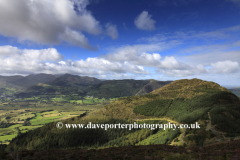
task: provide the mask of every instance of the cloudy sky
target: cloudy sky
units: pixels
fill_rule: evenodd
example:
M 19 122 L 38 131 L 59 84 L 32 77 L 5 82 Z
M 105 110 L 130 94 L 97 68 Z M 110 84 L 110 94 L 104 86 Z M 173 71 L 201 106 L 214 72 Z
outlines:
M 68 73 L 83 76 L 89 76 L 104 79 L 145 79 L 168 80 L 187 79 L 198 78 L 218 83 L 223 86 L 240 86 L 240 8 L 240 0 L 0 0 L 0 75 L 24 75 L 41 73 L 58 74 Z

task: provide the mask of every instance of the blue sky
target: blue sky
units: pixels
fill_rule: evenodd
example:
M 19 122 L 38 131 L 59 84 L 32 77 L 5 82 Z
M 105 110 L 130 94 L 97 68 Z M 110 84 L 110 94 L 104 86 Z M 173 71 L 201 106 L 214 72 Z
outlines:
M 22 1 L 16 0 L 0 1 L 0 75 L 24 75 L 41 73 L 58 74 L 68 73 L 83 76 L 89 76 L 104 79 L 146 79 L 167 80 L 188 79 L 197 78 L 214 82 L 227 87 L 239 87 L 240 72 L 239 68 L 240 60 L 240 0 L 26 0 Z

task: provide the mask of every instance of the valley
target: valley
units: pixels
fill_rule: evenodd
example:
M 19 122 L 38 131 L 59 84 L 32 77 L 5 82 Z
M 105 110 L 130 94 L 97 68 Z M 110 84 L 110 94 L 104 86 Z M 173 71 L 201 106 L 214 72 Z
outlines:
M 7 99 L 2 98 L 0 102 L 0 121 L 1 119 L 0 126 L 0 144 L 9 144 L 9 142 L 19 134 L 41 127 L 45 124 L 52 122 L 59 121 L 73 117 L 79 116 L 84 114 L 95 110 L 102 107 L 107 104 L 108 104 L 114 100 L 114 98 L 106 100 L 107 99 L 101 99 L 89 97 L 84 97 L 80 100 L 76 99 L 76 96 L 70 97 L 62 95 L 61 97 L 58 96 L 50 98 L 46 95 L 42 97 L 23 98 L 19 99 L 15 98 Z
M 1 120 L 0 127 L 0 141 L 1 145 L 0 150 L 0 156 L 11 159 L 10 152 L 14 158 L 13 153 L 17 152 L 24 155 L 29 154 L 36 155 L 42 152 L 47 152 L 51 150 L 65 150 L 69 156 L 75 156 L 78 149 L 81 150 L 82 156 L 93 156 L 91 151 L 99 152 L 101 158 L 103 150 L 111 150 L 116 153 L 119 153 L 113 149 L 118 147 L 123 153 L 127 147 L 134 153 L 142 148 L 149 147 L 149 153 L 144 153 L 145 156 L 170 158 L 173 157 L 184 158 L 199 157 L 198 153 L 201 152 L 202 156 L 216 156 L 231 157 L 237 153 L 237 145 L 240 135 L 240 102 L 239 98 L 229 90 L 213 82 L 204 81 L 199 79 L 169 81 L 163 82 L 152 80 L 99 80 L 92 78 L 65 74 L 54 79 L 43 83 L 39 83 L 21 90 L 13 90 L 10 94 L 9 89 L 2 93 L 0 101 L 0 116 Z M 197 129 L 185 128 L 168 129 L 164 130 L 159 128 L 152 130 L 145 128 L 135 128 L 131 130 L 118 128 L 105 130 L 100 128 L 92 129 L 83 128 L 79 129 L 56 128 L 56 122 L 61 122 L 64 124 L 88 124 L 89 122 L 97 124 L 132 124 L 135 122 L 138 124 L 166 124 L 171 123 L 178 124 L 194 124 L 196 121 L 201 127 Z M 213 154 L 208 152 L 205 148 L 209 146 L 220 146 L 227 143 L 234 144 L 235 148 L 229 147 L 229 152 Z M 160 151 L 154 154 L 149 154 L 156 151 L 152 148 L 163 145 L 170 149 Z M 179 151 L 174 154 L 166 154 L 174 151 L 177 147 Z

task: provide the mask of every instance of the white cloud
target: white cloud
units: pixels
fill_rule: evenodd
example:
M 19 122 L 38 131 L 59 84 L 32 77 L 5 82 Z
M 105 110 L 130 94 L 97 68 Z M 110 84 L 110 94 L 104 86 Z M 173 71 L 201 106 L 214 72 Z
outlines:
M 106 27 L 106 31 L 107 35 L 108 35 L 113 39 L 117 39 L 118 38 L 118 34 L 117 27 L 116 25 L 113 25 L 109 23 L 108 23 L 104 26 Z
M 7 56 L 15 54 L 20 54 L 20 50 L 16 47 L 13 47 L 8 45 L 6 46 L 0 46 L 0 56 Z
M 107 75 L 112 75 L 113 78 L 117 74 L 121 75 L 128 74 L 149 74 L 149 72 L 145 70 L 143 66 L 132 64 L 126 61 L 124 62 L 112 62 L 106 59 L 102 58 L 88 58 L 85 60 L 71 61 L 73 60 L 63 60 L 63 56 L 57 52 L 55 48 L 36 50 L 25 49 L 21 50 L 16 47 L 8 46 L 0 46 L 0 72 L 3 74 L 10 74 L 8 73 L 17 74 L 44 73 L 55 74 L 64 73 L 68 73 L 86 75 L 94 76 Z
M 223 74 L 232 73 L 237 72 L 239 68 L 238 66 L 238 62 L 235 62 L 227 60 L 228 61 L 220 61 L 216 63 L 211 63 L 211 65 L 213 68 L 212 67 L 213 72 Z
M 0 56 L 2 59 L 9 60 L 13 59 L 27 61 L 31 60 L 38 61 L 58 61 L 62 59 L 62 55 L 58 53 L 56 49 L 55 48 L 51 48 L 38 50 L 31 50 L 27 49 L 21 50 L 16 47 L 11 46 L 7 45 L 8 46 L 0 46 Z
M 27 0 L 21 1 L 15 0 L 1 1 L 0 2 L 0 34 L 11 37 L 16 37 L 20 41 L 32 41 L 41 44 L 58 44 L 63 41 L 67 41 L 68 43 L 93 50 L 96 49 L 87 43 L 87 38 L 81 32 L 85 32 L 96 35 L 102 32 L 101 26 L 97 20 L 92 16 L 90 12 L 86 10 L 86 6 L 89 4 L 88 0 L 33 0 Z M 77 7 L 77 13 L 74 9 L 74 3 Z
M 75 31 L 71 30 L 68 28 L 67 27 L 64 33 L 65 34 L 60 35 L 61 40 L 67 42 L 72 45 L 77 46 L 84 48 L 87 48 L 91 50 L 96 50 L 97 48 L 90 45 L 88 42 L 87 38 L 80 32 Z
M 155 26 L 153 25 L 157 22 L 155 20 L 151 19 L 151 15 L 150 14 L 149 16 L 147 11 L 143 11 L 142 13 L 135 18 L 134 23 L 139 29 L 144 30 L 155 30 Z
M 23 54 L 24 55 L 20 55 L 21 57 L 21 59 L 38 60 L 43 61 L 54 61 L 52 62 L 58 61 L 62 59 L 62 55 L 59 54 L 55 48 L 49 48 L 49 49 L 33 50 L 26 49 L 22 50 Z
M 144 61 L 145 61 L 145 56 L 149 56 L 148 55 L 144 53 L 149 52 L 154 52 L 158 51 L 159 52 L 165 50 L 170 47 L 175 46 L 173 45 L 178 45 L 178 42 L 174 43 L 171 42 L 167 43 L 162 42 L 158 43 L 144 44 L 122 46 L 123 47 L 116 48 L 112 48 L 108 49 L 111 51 L 106 55 L 105 54 L 104 58 L 110 61 L 115 62 L 120 61 L 118 62 L 129 61 L 134 62 L 135 60 L 137 64 L 139 60 Z M 143 61 L 142 63 L 144 63 Z
M 160 66 L 161 68 L 174 69 L 180 69 L 186 67 L 178 61 L 172 56 L 168 57 L 170 56 L 166 56 L 164 60 L 162 61 Z
M 170 46 L 172 45 L 170 41 L 170 44 L 160 43 L 144 45 L 142 44 L 130 46 L 125 46 L 118 48 L 114 50 L 110 53 L 104 56 L 104 58 L 110 61 L 115 62 L 122 62 L 127 61 L 135 65 L 139 65 L 149 67 L 163 68 L 180 69 L 184 67 L 185 67 L 182 63 L 178 62 L 175 58 L 171 56 L 166 56 L 162 61 L 161 59 L 161 55 L 158 53 L 154 53 L 155 50 L 162 51 L 166 49 Z M 152 54 L 146 52 L 153 52 Z
M 103 71 L 110 71 L 116 73 L 125 73 L 130 72 L 128 73 L 143 74 L 148 74 L 148 71 L 144 70 L 144 68 L 140 66 L 131 64 L 130 63 L 126 61 L 122 63 L 118 62 L 112 62 L 107 60 L 103 58 L 88 58 L 84 61 L 85 60 L 81 60 L 74 62 L 74 64 L 76 67 L 85 68 L 97 69 Z
M 199 75 L 204 74 L 209 72 L 209 71 L 205 69 L 203 65 L 199 64 L 195 66 L 192 65 L 182 64 L 182 67 L 178 68 L 177 67 L 175 68 L 169 67 L 171 68 L 161 68 L 157 69 L 157 72 L 163 73 L 166 75 L 164 76 L 173 77 L 184 77 Z
M 175 56 L 179 59 L 182 59 L 184 63 L 187 63 L 191 65 L 198 64 L 202 64 L 205 66 L 210 66 L 212 62 L 213 63 L 217 63 L 219 61 L 224 61 L 228 60 L 231 61 L 235 61 L 239 63 L 240 63 L 240 51 L 238 50 L 226 50 L 229 48 L 223 48 L 223 51 L 219 49 L 214 50 L 210 48 L 208 49 L 210 50 L 205 50 L 204 52 L 200 52 L 196 54 L 190 54 L 186 56 Z M 199 48 L 201 48 L 200 46 Z
M 175 57 L 171 56 L 165 56 L 163 59 L 162 56 L 158 53 L 152 53 L 152 54 L 145 52 L 152 49 L 153 51 L 152 47 L 154 48 L 157 46 L 159 50 L 163 50 L 159 44 L 154 47 L 154 44 L 150 44 L 151 47 L 143 47 L 142 45 L 138 45 L 121 47 L 116 49 L 111 53 L 108 54 L 103 57 L 104 58 L 112 62 L 119 63 L 127 62 L 132 64 L 135 65 L 153 68 L 157 71 L 157 74 L 162 73 L 166 75 L 171 76 L 179 77 L 181 76 L 185 77 L 187 76 L 208 73 L 208 72 L 204 67 L 204 66 L 200 64 L 192 65 L 178 61 Z

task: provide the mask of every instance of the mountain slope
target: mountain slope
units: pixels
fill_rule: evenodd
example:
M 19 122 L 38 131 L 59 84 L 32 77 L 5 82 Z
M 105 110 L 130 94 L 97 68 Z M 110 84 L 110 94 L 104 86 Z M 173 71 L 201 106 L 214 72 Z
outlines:
M 37 75 L 30 74 L 32 75 L 24 76 L 19 76 L 21 75 L 13 76 L 0 76 L 0 94 L 7 93 L 14 93 L 18 92 L 23 91 L 27 88 L 33 85 L 40 83 L 44 83 L 48 81 L 52 80 L 56 78 L 54 75 L 48 74 L 35 74 Z
M 121 146 L 138 145 L 161 144 L 196 146 L 203 146 L 216 143 L 216 140 L 226 141 L 233 137 L 240 136 L 240 102 L 237 96 L 215 83 L 196 79 L 190 80 L 181 80 L 175 81 L 146 95 L 122 98 L 118 99 L 106 106 L 83 117 L 77 117 L 62 121 L 63 124 L 83 124 L 87 125 L 90 121 L 93 124 L 132 124 L 137 121 L 140 124 L 167 124 L 169 120 L 177 124 L 195 124 L 197 121 L 201 128 L 195 129 L 182 129 L 176 128 L 176 130 L 169 129 L 165 130 L 161 129 L 143 129 L 137 128 L 131 130 L 125 129 L 111 129 L 105 130 L 100 128 L 90 129 L 85 128 L 79 129 L 69 129 L 65 128 L 59 129 L 56 128 L 56 123 L 51 123 L 37 129 L 21 135 L 12 140 L 7 149 L 9 151 L 13 150 L 30 149 L 67 148 L 73 147 L 92 148 Z
M 153 80 L 149 80 L 151 81 L 143 87 L 136 95 L 144 95 L 153 91 L 154 90 L 159 88 L 163 86 L 172 82 L 173 81 L 158 81 L 151 79 Z
M 12 87 L 15 88 L 23 88 L 23 86 L 16 85 L 14 82 L 15 82 L 19 79 L 23 78 L 23 76 L 18 75 L 16 76 L 0 76 L 0 88 L 9 88 L 7 87 L 12 88 Z
M 93 84 L 101 82 L 101 80 L 91 77 L 87 77 L 87 76 L 84 77 L 76 75 L 66 74 L 57 78 L 47 82 L 47 84 L 54 86 L 61 86 L 65 87 L 70 86 L 80 86 L 84 87 L 90 85 L 88 84 Z
M 125 80 L 108 80 L 98 84 L 91 86 L 90 87 L 86 89 L 88 95 L 92 95 L 95 97 L 96 97 L 103 98 L 101 97 L 108 98 L 112 98 L 121 97 L 132 96 L 136 94 L 143 86 L 150 82 L 148 81 L 150 80 L 136 80 L 129 79 Z
M 48 81 L 52 80 L 56 78 L 56 76 L 50 74 L 46 74 L 40 73 L 42 74 L 37 74 L 35 75 L 31 74 L 25 77 L 21 78 L 16 81 L 14 81 L 15 84 L 20 85 L 25 87 L 29 87 L 36 84 L 40 83 L 44 83 Z
M 92 77 L 84 77 L 76 75 L 66 74 L 60 76 L 59 75 L 55 78 L 51 80 L 44 83 L 39 83 L 30 87 L 27 88 L 25 92 L 27 93 L 22 93 L 19 95 L 25 95 L 23 94 L 29 95 L 29 93 L 32 94 L 40 94 L 44 93 L 49 94 L 54 94 L 57 92 L 63 94 L 79 94 L 84 95 L 87 93 L 83 90 L 85 89 L 89 86 L 95 84 L 102 82 L 102 81 Z
M 144 94 L 151 92 L 153 89 L 158 88 L 166 84 L 170 83 L 169 81 L 163 82 L 165 81 L 145 80 L 135 80 L 131 79 L 119 80 L 101 80 L 91 77 L 83 77 L 75 75 L 66 74 L 64 75 L 59 77 L 53 80 L 49 81 L 44 84 L 38 84 L 30 87 L 25 91 L 28 92 L 32 92 L 33 94 L 48 93 L 52 93 L 52 94 L 56 92 L 64 94 L 80 94 L 83 96 L 90 95 L 88 96 L 93 96 L 99 98 L 114 98 L 119 97 L 134 96 L 137 92 L 142 93 L 140 92 L 144 92 Z M 139 92 L 138 91 L 142 89 L 143 90 Z M 148 88 L 148 89 L 143 89 L 144 88 Z M 149 87 L 151 88 L 150 90 Z

